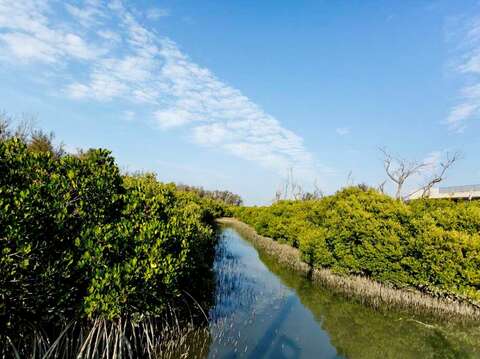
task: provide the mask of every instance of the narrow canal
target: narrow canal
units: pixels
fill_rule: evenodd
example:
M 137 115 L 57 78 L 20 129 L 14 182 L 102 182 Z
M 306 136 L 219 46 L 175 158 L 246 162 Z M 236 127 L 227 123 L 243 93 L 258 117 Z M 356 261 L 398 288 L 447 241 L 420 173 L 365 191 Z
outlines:
M 215 262 L 216 288 L 215 303 L 209 312 L 211 341 L 208 358 L 217 358 L 366 358 L 480 358 L 480 330 L 478 325 L 436 322 L 432 319 L 418 317 L 408 313 L 389 310 L 374 310 L 330 292 L 311 282 L 300 275 L 278 265 L 274 259 L 259 251 L 231 227 L 222 227 Z

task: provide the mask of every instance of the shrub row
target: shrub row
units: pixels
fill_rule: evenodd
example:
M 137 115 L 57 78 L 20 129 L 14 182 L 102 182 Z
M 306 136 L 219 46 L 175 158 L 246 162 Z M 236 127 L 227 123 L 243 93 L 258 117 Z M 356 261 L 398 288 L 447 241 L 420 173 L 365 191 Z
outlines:
M 24 141 L 16 137 L 0 140 L 0 324 L 4 330 L 22 320 L 52 322 L 59 321 L 63 318 L 97 318 L 114 319 L 126 316 L 159 314 L 185 291 L 189 291 L 211 267 L 215 237 L 212 226 L 213 218 L 224 214 L 224 206 L 212 200 L 203 200 L 194 194 L 180 191 L 172 184 L 161 184 L 152 175 L 122 176 L 111 154 L 105 150 L 93 150 L 77 155 L 57 155 L 49 151 L 32 151 Z
M 351 187 L 319 200 L 303 201 L 281 201 L 266 207 L 241 207 L 234 210 L 235 216 L 254 227 L 259 234 L 286 242 L 300 249 L 305 261 L 315 267 L 329 268 L 340 274 L 366 276 L 378 281 L 398 287 L 413 287 L 436 295 L 461 297 L 480 302 L 480 202 L 455 202 L 447 200 L 420 200 L 409 203 L 402 203 L 372 189 Z

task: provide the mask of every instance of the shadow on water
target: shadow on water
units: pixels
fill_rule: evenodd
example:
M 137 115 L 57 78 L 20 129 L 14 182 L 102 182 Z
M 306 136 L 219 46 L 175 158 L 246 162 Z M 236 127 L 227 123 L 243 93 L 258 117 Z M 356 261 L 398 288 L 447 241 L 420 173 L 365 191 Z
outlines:
M 297 344 L 285 335 L 282 335 L 276 343 L 276 334 L 284 321 L 286 320 L 288 315 L 291 311 L 296 299 L 292 294 L 287 300 L 278 314 L 264 334 L 259 340 L 259 342 L 249 356 L 250 359 L 260 358 L 265 357 L 272 345 L 276 344 L 272 353 L 275 358 L 280 358 L 284 357 L 280 347 L 285 346 L 293 350 L 293 355 L 291 358 L 300 358 L 301 349 Z
M 212 340 L 208 357 L 213 358 L 347 358 L 358 359 L 389 358 L 480 358 L 480 329 L 478 325 L 443 322 L 402 311 L 384 309 L 374 310 L 355 301 L 335 294 L 313 283 L 303 276 L 278 264 L 275 259 L 256 249 L 231 228 L 222 228 L 215 262 L 216 282 L 215 303 L 209 314 Z
M 308 309 L 303 306 L 296 293 L 283 284 L 279 278 L 262 263 L 256 250 L 233 230 L 226 228 L 221 231 L 214 268 L 216 273 L 216 288 L 215 303 L 209 313 L 212 341 L 209 357 L 214 358 L 308 358 L 315 357 L 319 352 L 323 358 L 333 358 L 337 357 L 335 348 L 330 344 L 328 335 L 321 328 Z

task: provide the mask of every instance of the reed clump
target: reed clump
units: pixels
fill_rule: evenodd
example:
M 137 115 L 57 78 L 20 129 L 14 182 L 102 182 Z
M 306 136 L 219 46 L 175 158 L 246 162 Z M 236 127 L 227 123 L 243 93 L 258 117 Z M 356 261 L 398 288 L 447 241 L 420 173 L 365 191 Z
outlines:
M 480 308 L 472 303 L 460 301 L 456 298 L 435 297 L 428 293 L 423 293 L 414 288 L 395 288 L 363 276 L 353 275 L 342 275 L 335 273 L 330 269 L 322 268 L 314 268 L 303 260 L 301 251 L 289 245 L 258 234 L 251 226 L 233 218 L 222 218 L 216 221 L 222 224 L 231 226 L 243 235 L 257 247 L 267 254 L 275 258 L 279 263 L 307 276 L 317 283 L 336 292 L 359 301 L 363 304 L 376 308 L 384 308 L 393 307 L 415 312 L 421 314 L 429 314 L 449 319 L 470 320 L 480 320 Z
M 0 350 L 0 358 L 33 358 L 49 359 L 60 358 L 76 358 L 89 359 L 106 358 L 110 359 L 137 358 L 153 359 L 188 358 L 202 358 L 207 354 L 211 340 L 207 323 L 203 325 L 161 317 L 146 317 L 144 318 L 120 318 L 113 320 L 98 318 L 92 321 L 71 321 L 58 331 L 56 335 L 52 336 L 48 329 L 36 327 L 31 323 L 27 323 L 21 335 L 17 335 L 13 337 L 3 334 L 0 335 L 2 346 Z

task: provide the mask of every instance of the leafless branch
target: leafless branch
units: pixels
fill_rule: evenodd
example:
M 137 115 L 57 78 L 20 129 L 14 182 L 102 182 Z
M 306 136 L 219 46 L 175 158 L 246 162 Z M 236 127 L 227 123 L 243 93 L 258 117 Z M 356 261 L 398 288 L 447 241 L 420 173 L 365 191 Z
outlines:
M 447 152 L 445 160 L 441 162 L 438 167 L 439 172 L 434 172 L 431 177 L 424 186 L 420 189 L 422 192 L 422 198 L 426 197 L 430 192 L 433 187 L 443 181 L 445 177 L 446 173 L 461 157 L 461 153 L 457 151 L 453 153 Z
M 346 184 L 347 188 L 349 186 L 353 186 L 354 183 L 353 172 L 354 171 L 350 170 L 347 176 Z
M 382 193 L 383 195 L 385 192 L 385 185 L 387 181 L 388 180 L 384 180 L 383 182 L 379 184 L 378 189 L 378 191 Z
M 314 181 L 313 186 L 313 191 L 311 192 L 305 191 L 303 185 L 296 180 L 293 173 L 293 168 L 289 168 L 284 182 L 279 189 L 275 192 L 274 203 L 279 201 L 283 199 L 303 200 L 307 200 L 318 199 L 323 197 L 323 192 L 319 187 L 316 180 Z
M 395 157 L 384 148 L 379 149 L 383 156 L 384 168 L 387 175 L 396 185 L 396 192 L 395 197 L 398 199 L 402 199 L 402 192 L 405 182 L 412 176 L 421 172 L 428 164 L 423 162 L 413 161 L 406 160 L 399 157 Z

